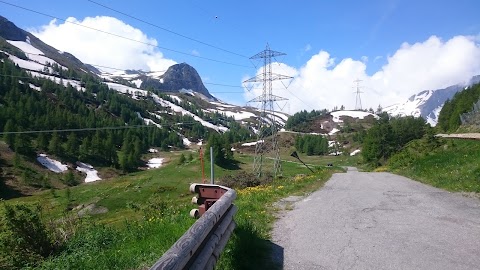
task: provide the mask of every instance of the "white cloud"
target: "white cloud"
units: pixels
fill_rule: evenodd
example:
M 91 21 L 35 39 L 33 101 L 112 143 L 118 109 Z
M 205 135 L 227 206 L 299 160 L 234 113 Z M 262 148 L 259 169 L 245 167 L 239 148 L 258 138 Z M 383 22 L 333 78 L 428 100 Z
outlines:
M 140 30 L 133 27 L 113 17 L 99 16 L 95 17 L 87 17 L 81 21 L 71 17 L 66 20 L 69 22 L 59 23 L 53 19 L 49 24 L 36 29 L 30 30 L 32 33 L 43 41 L 59 50 L 71 53 L 85 63 L 102 65 L 116 68 L 129 69 L 156 70 L 165 70 L 176 62 L 170 59 L 166 59 L 160 51 L 154 46 L 158 45 L 157 40 L 150 38 Z M 132 40 L 125 39 L 90 29 L 88 28 L 93 28 L 105 32 L 111 33 L 118 36 L 125 37 Z
M 307 52 L 311 50 L 312 48 L 313 47 L 309 44 L 307 44 L 304 48 L 304 52 Z
M 476 43 L 474 37 L 462 36 L 456 36 L 445 42 L 434 35 L 425 41 L 413 44 L 404 43 L 392 56 L 387 57 L 386 64 L 371 76 L 366 73 L 367 63 L 364 59 L 357 60 L 346 58 L 337 63 L 328 52 L 321 51 L 313 56 L 305 65 L 298 69 L 282 64 L 272 64 L 273 72 L 295 77 L 287 91 L 283 85 L 277 81 L 273 83 L 273 94 L 289 98 L 291 113 L 301 110 L 322 109 L 331 109 L 336 106 L 345 105 L 347 109 L 355 109 L 354 79 L 362 79 L 363 93 L 361 97 L 364 108 L 376 108 L 380 103 L 383 107 L 404 101 L 412 95 L 424 90 L 437 89 L 468 81 L 472 76 L 480 74 L 480 45 Z M 261 88 L 245 92 L 245 99 L 248 100 L 261 94 Z M 257 74 L 261 74 L 260 68 Z
M 197 50 L 193 49 L 195 50 L 192 50 L 191 54 L 196 56 L 200 56 L 200 54 Z

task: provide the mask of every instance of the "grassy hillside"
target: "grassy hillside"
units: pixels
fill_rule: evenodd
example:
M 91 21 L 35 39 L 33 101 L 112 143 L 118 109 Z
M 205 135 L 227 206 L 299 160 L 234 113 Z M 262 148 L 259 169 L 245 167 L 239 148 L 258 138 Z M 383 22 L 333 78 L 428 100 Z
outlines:
M 31 209 L 40 206 L 41 212 L 40 218 L 45 225 L 48 236 L 49 256 L 45 259 L 39 258 L 36 252 L 13 252 L 6 244 L 0 250 L 0 268 L 11 268 L 16 265 L 26 266 L 26 263 L 41 269 L 67 269 L 71 268 L 88 269 L 144 269 L 151 265 L 193 224 L 194 220 L 188 217 L 188 212 L 193 206 L 189 203 L 192 196 L 188 191 L 189 184 L 193 182 L 201 182 L 200 160 L 196 159 L 183 165 L 177 165 L 180 155 L 188 151 L 167 153 L 168 163 L 159 169 L 136 172 L 113 179 L 79 185 L 61 190 L 43 191 L 28 197 L 17 198 L 3 202 L 0 208 L 3 213 L 0 222 L 0 242 L 22 247 L 22 243 L 9 242 L 9 224 L 24 228 L 20 225 L 35 223 L 35 212 L 21 211 L 15 216 L 3 215 L 10 207 L 25 205 Z M 221 264 L 226 265 L 228 269 L 245 269 L 245 260 L 238 260 L 244 256 L 253 256 L 256 260 L 248 262 L 269 265 L 268 244 L 270 225 L 274 219 L 273 202 L 288 195 L 302 193 L 316 189 L 326 181 L 334 170 L 325 168 L 324 164 L 332 162 L 332 157 L 325 161 L 320 158 L 308 157 L 307 162 L 315 164 L 317 173 L 311 176 L 305 174 L 310 172 L 302 165 L 294 162 L 292 157 L 284 157 L 292 162 L 283 163 L 284 177 L 266 185 L 239 191 L 236 203 L 240 208 L 236 218 L 238 226 L 232 241 L 227 248 Z M 216 178 L 242 171 L 251 171 L 253 158 L 249 155 L 235 154 L 238 165 L 238 169 L 227 169 L 216 166 Z M 265 252 L 257 254 L 252 246 L 257 247 Z M 38 235 L 39 233 L 30 228 L 29 235 Z M 210 168 L 207 164 L 205 170 L 208 178 Z
M 412 141 L 401 152 L 393 156 L 388 163 L 388 167 L 395 173 L 410 177 L 424 183 L 437 187 L 451 191 L 480 192 L 480 141 L 446 139 L 431 141 L 424 139 Z

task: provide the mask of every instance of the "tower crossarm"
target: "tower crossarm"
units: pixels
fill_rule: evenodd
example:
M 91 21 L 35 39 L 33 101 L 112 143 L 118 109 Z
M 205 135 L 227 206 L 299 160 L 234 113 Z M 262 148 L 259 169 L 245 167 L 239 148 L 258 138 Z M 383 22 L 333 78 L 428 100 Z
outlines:
M 293 77 L 279 74 L 273 73 L 272 72 L 271 76 L 272 77 L 267 79 L 271 81 L 280 80 L 293 79 Z M 251 78 L 244 81 L 243 82 L 243 83 L 254 82 L 261 82 L 265 81 L 265 73 L 264 75 L 263 73 Z
M 264 50 L 258 53 L 251 57 L 249 58 L 252 59 L 269 58 L 286 55 L 286 53 L 275 51 L 271 50 L 267 44 L 267 48 Z
M 253 103 L 275 101 L 284 101 L 289 100 L 286 98 L 274 95 L 271 95 L 271 97 L 266 97 L 262 95 L 263 96 L 259 96 L 247 102 L 249 103 Z

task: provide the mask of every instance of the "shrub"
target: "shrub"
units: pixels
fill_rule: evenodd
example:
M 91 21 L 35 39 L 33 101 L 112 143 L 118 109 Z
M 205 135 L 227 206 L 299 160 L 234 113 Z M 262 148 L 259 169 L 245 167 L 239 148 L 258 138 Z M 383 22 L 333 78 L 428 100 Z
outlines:
M 31 207 L 21 204 L 15 205 L 3 204 L 3 214 L 0 219 L 0 269 L 14 269 L 38 264 L 42 260 L 52 254 L 55 248 L 53 238 L 41 218 L 41 213 L 40 206 Z
M 228 175 L 223 177 L 218 180 L 220 184 L 231 188 L 240 189 L 248 187 L 252 187 L 262 185 L 266 185 L 270 184 L 273 180 L 273 176 L 271 174 L 267 174 L 259 178 L 254 174 L 243 171 L 233 175 Z
M 182 153 L 179 159 L 178 164 L 178 165 L 182 165 L 186 162 L 186 158 L 184 154 Z

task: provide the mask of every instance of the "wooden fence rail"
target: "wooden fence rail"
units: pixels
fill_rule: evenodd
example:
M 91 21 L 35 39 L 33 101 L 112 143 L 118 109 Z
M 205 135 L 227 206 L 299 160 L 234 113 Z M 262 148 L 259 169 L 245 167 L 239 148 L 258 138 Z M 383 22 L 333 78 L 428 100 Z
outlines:
M 238 209 L 233 203 L 236 197 L 236 192 L 232 189 L 218 185 L 198 184 L 191 184 L 190 191 L 194 193 L 198 193 L 198 196 L 193 198 L 192 202 L 199 204 L 199 209 L 192 210 L 190 214 L 195 217 L 200 217 L 187 231 L 150 269 L 160 270 L 199 269 L 213 269 L 231 234 L 236 226 L 233 217 Z

